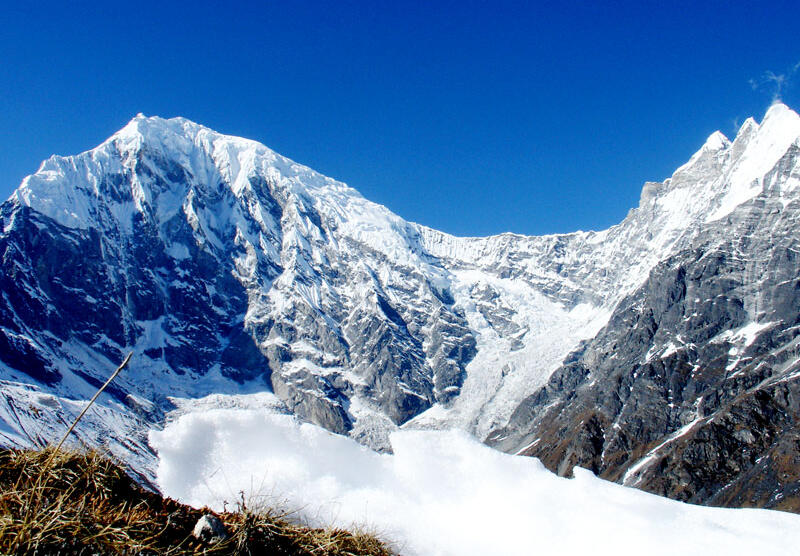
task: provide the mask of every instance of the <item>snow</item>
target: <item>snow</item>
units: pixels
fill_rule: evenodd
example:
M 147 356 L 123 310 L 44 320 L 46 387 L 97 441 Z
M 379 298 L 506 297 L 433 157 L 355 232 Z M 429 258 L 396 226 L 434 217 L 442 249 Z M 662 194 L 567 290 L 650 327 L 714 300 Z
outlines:
M 734 331 L 731 336 L 732 340 L 741 341 L 745 347 L 749 347 L 755 340 L 761 332 L 778 323 L 776 322 L 770 322 L 762 323 L 752 322 Z
M 726 367 L 726 371 L 731 371 L 743 360 L 740 356 L 757 338 L 762 332 L 779 323 L 777 322 L 768 322 L 762 323 L 754 322 L 750 322 L 736 329 L 727 330 L 718 334 L 709 341 L 716 343 L 728 342 L 731 346 L 729 350 L 729 362 Z M 730 376 L 732 377 L 737 375 L 742 371 L 738 371 Z
M 706 420 L 701 418 L 697 418 L 679 429 L 670 435 L 662 442 L 652 449 L 627 470 L 622 479 L 622 484 L 626 486 L 634 486 L 638 485 L 642 478 L 641 472 L 657 461 L 659 451 L 673 442 L 687 434 L 698 425 L 702 424 Z
M 711 222 L 727 216 L 738 206 L 761 192 L 764 187 L 760 180 L 779 160 L 800 137 L 800 116 L 783 104 L 777 103 L 771 106 L 754 136 L 748 141 L 744 151 L 738 159 L 727 179 L 729 186 L 727 194 L 723 197 L 717 210 L 708 216 L 707 222 Z
M 485 270 L 454 270 L 451 289 L 456 303 L 463 307 L 469 324 L 477 338 L 477 355 L 467 366 L 467 375 L 458 397 L 447 407 L 437 404 L 405 424 L 405 428 L 439 428 L 456 427 L 484 438 L 496 427 L 504 425 L 522 400 L 539 386 L 543 385 L 567 354 L 582 340 L 593 336 L 608 319 L 611 313 L 588 304 L 580 304 L 568 310 L 519 280 L 500 278 Z M 487 288 L 499 296 L 492 304 L 491 310 L 501 307 L 516 310 L 512 322 L 519 327 L 519 332 L 507 333 L 497 330 L 486 320 L 473 296 L 476 286 L 481 289 Z
M 212 410 L 229 409 L 247 410 L 251 409 L 268 410 L 272 413 L 278 414 L 288 412 L 283 403 L 272 392 L 257 392 L 252 394 L 240 395 L 228 395 L 216 393 L 199 398 L 169 397 L 170 401 L 176 408 L 167 415 L 167 421 L 175 420 L 186 414 L 207 412 Z
M 727 137 L 718 130 L 710 135 L 705 144 L 704 147 L 712 151 L 717 151 L 726 148 L 731 144 Z
M 791 554 L 800 540 L 800 516 L 765 510 L 732 510 L 686 505 L 601 480 L 579 467 L 573 479 L 560 478 L 546 470 L 537 459 L 503 454 L 484 446 L 460 431 L 401 431 L 391 434 L 394 455 L 374 453 L 346 438 L 283 415 L 252 409 L 214 409 L 184 414 L 161 430 L 150 433 L 150 444 L 159 452 L 158 483 L 165 494 L 198 507 L 232 508 L 242 492 L 249 508 L 279 507 L 311 525 L 362 526 L 391 542 L 396 550 L 409 555 L 460 555 L 553 553 L 566 554 L 673 554 L 706 553 L 731 555 L 764 553 Z

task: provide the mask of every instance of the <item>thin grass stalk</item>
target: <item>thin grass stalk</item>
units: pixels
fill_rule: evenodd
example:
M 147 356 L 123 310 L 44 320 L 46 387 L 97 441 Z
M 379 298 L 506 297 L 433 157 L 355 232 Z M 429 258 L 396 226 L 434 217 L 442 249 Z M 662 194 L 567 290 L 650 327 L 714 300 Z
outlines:
M 33 515 L 38 511 L 41 500 L 43 488 L 43 481 L 46 481 L 51 465 L 58 454 L 61 447 L 81 419 L 103 391 L 107 388 L 114 379 L 128 364 L 133 354 L 132 350 L 120 365 L 94 395 L 76 418 L 54 449 L 39 472 L 35 487 L 31 489 L 28 504 L 23 521 L 26 525 Z
M 76 418 L 54 449 L 53 455 L 51 455 L 51 459 L 59 450 L 77 424 L 100 395 L 110 384 L 129 362 L 133 354 L 132 350 L 122 363 L 94 395 L 86 406 Z

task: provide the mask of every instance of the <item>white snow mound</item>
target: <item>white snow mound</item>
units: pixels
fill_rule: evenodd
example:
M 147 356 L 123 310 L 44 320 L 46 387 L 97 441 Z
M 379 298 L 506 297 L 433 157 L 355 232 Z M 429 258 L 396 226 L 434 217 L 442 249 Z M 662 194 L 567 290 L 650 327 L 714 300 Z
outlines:
M 158 481 L 163 493 L 195 506 L 232 507 L 242 492 L 249 507 L 280 505 L 312 525 L 365 526 L 393 544 L 402 554 L 437 555 L 529 554 L 556 551 L 560 554 L 790 554 L 800 545 L 800 516 L 767 510 L 731 510 L 687 505 L 599 479 L 589 472 L 578 468 L 574 479 L 561 478 L 546 470 L 537 459 L 508 455 L 486 447 L 464 433 L 452 431 L 398 431 L 391 436 L 394 455 L 371 452 L 355 442 L 289 416 L 252 409 L 218 409 L 184 414 L 160 431 L 151 431 L 150 443 L 159 452 Z

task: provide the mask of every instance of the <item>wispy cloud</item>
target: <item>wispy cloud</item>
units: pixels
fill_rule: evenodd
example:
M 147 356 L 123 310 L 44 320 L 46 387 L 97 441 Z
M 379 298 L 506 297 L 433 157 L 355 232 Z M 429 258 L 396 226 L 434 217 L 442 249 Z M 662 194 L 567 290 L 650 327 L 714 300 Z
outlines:
M 793 84 L 794 78 L 800 70 L 800 61 L 799 61 L 782 73 L 776 73 L 772 71 L 766 71 L 759 79 L 750 79 L 749 82 L 753 90 L 766 92 L 771 95 L 772 103 L 781 101 L 783 93 Z

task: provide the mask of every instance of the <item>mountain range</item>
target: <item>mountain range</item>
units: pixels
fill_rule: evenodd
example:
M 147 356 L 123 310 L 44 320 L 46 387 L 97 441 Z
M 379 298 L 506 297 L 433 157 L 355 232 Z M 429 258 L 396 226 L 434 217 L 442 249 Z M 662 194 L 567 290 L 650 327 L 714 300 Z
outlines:
M 98 147 L 74 156 L 48 158 L 0 207 L 0 444 L 32 446 L 57 438 L 129 351 L 134 358 L 76 429 L 82 443 L 107 446 L 144 483 L 153 484 L 156 456 L 146 434 L 189 406 L 266 405 L 353 438 L 378 451 L 390 450 L 389 433 L 399 428 L 458 428 L 503 451 L 538 457 L 553 471 L 568 476 L 577 465 L 608 479 L 681 500 L 723 506 L 753 506 L 800 511 L 800 233 L 800 116 L 779 102 L 760 121 L 746 120 L 732 141 L 718 131 L 666 181 L 645 183 L 639 203 L 621 223 L 606 230 L 543 236 L 508 234 L 479 238 L 457 237 L 406 221 L 346 185 L 287 159 L 254 141 L 224 135 L 182 118 L 164 119 L 139 115 Z

